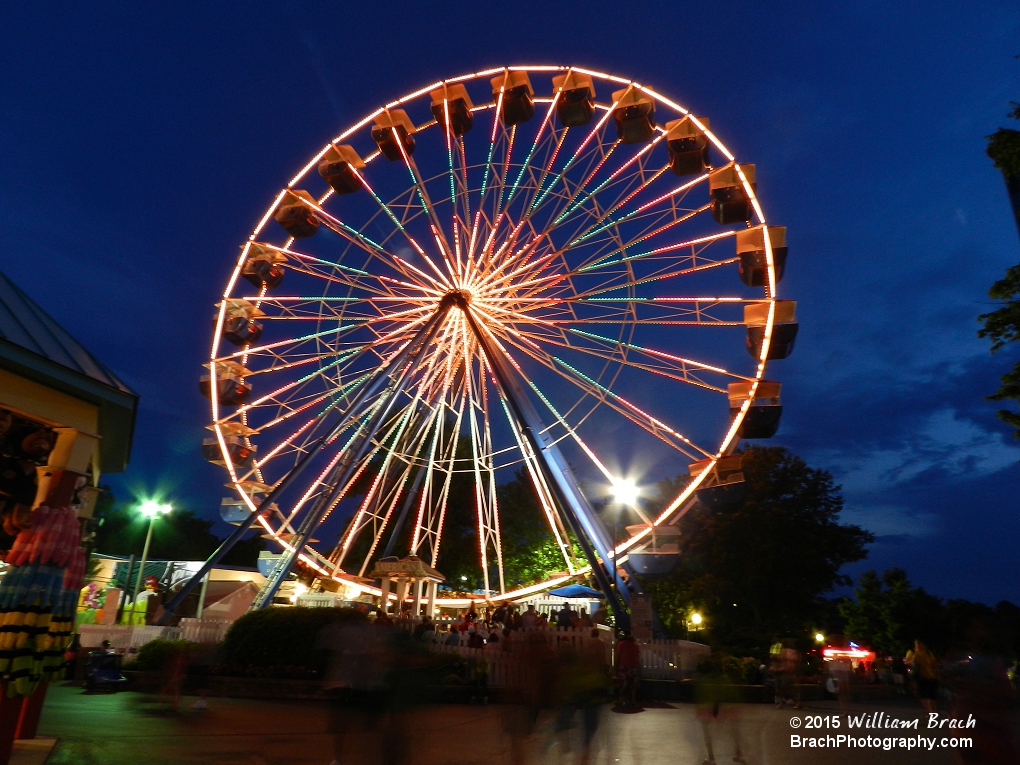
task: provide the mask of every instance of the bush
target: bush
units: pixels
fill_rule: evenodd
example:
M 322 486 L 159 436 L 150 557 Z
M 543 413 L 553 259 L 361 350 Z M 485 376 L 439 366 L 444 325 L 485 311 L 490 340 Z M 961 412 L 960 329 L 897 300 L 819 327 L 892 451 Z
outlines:
M 327 658 L 326 652 L 315 649 L 316 638 L 322 628 L 336 621 L 367 619 L 364 614 L 354 609 L 338 608 L 271 607 L 245 614 L 231 626 L 220 648 L 218 670 L 223 673 L 259 676 L 313 677 L 322 674 Z
M 739 658 L 723 652 L 716 652 L 698 665 L 697 670 L 700 675 L 722 678 L 731 683 L 740 684 L 752 684 L 760 682 L 758 675 L 759 661 L 752 657 Z
M 157 639 L 145 644 L 139 648 L 136 658 L 124 666 L 124 669 L 136 671 L 163 671 L 170 661 L 184 654 L 191 658 L 199 647 L 199 644 L 183 640 L 169 640 Z

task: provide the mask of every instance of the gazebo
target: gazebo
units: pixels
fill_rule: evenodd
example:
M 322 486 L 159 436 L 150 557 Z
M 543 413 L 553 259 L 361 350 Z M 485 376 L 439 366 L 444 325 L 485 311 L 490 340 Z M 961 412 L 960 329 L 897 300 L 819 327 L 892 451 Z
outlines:
M 419 618 L 423 597 L 427 602 L 427 613 L 430 617 L 434 613 L 438 584 L 446 579 L 443 575 L 416 556 L 411 555 L 405 558 L 387 557 L 376 562 L 370 576 L 381 580 L 380 607 L 384 612 L 388 612 L 388 603 L 393 583 L 396 584 L 395 593 L 398 617 L 410 591 L 413 602 L 411 614 L 414 619 Z

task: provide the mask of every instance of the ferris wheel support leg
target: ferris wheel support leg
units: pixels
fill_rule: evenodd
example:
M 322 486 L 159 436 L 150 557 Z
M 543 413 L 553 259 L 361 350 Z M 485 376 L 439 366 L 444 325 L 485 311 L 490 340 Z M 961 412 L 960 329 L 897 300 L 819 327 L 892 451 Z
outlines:
M 436 313 L 421 329 L 400 355 L 399 362 L 388 364 L 386 370 L 395 368 L 400 371 L 395 380 L 385 373 L 378 377 L 377 381 L 389 380 L 389 390 L 384 392 L 385 399 L 360 428 L 326 483 L 332 488 L 318 497 L 314 506 L 305 516 L 292 543 L 292 550 L 283 558 L 283 562 L 263 585 L 249 610 L 258 610 L 269 605 L 281 585 L 291 573 L 299 555 L 329 508 L 336 502 L 361 460 L 367 454 L 376 431 L 386 420 L 405 385 L 441 326 L 452 301 L 442 301 Z M 338 426 L 333 432 L 339 432 Z
M 612 612 L 618 628 L 630 630 L 630 617 L 623 602 L 629 602 L 630 592 L 612 563 L 611 547 L 606 534 L 593 510 L 578 488 L 565 461 L 556 446 L 543 435 L 544 427 L 537 413 L 513 377 L 503 356 L 497 351 L 490 337 L 478 324 L 465 302 L 460 306 L 488 361 L 496 381 L 508 403 L 510 410 L 536 457 L 538 466 L 558 505 L 579 543 Z
M 380 387 L 389 377 L 391 370 L 400 368 L 414 354 L 413 361 L 405 366 L 400 378 L 402 382 L 416 364 L 421 351 L 435 335 L 449 309 L 449 302 L 441 303 L 435 315 L 426 322 L 415 337 L 390 362 L 377 369 L 374 378 L 363 386 L 348 407 L 348 411 L 354 411 L 365 400 L 378 392 Z M 216 565 L 241 539 L 258 518 L 258 513 L 252 512 L 216 550 L 196 573 L 185 583 L 174 597 L 164 605 L 164 611 L 154 622 L 159 625 L 165 624 L 184 600 Z M 324 448 L 347 426 L 350 418 L 345 416 L 329 433 L 318 440 L 315 444 L 276 485 L 261 503 L 268 507 L 294 482 L 319 453 Z M 300 544 L 295 544 L 295 553 L 281 570 L 285 569 L 287 575 L 314 527 L 303 534 L 299 528 Z M 324 419 L 333 409 L 327 408 L 319 417 Z M 278 585 L 272 589 L 274 595 Z
M 404 500 L 399 514 L 381 557 L 388 557 L 392 555 L 400 531 L 405 521 L 411 506 L 417 496 L 425 477 L 427 470 L 421 466 L 418 470 L 410 492 L 406 496 Z

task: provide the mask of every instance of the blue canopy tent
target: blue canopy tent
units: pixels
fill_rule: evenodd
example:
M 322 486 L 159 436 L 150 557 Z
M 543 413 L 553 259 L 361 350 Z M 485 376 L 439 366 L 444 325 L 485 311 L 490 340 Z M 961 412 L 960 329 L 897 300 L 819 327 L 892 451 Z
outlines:
M 548 591 L 550 595 L 558 597 L 571 598 L 605 599 L 605 595 L 601 592 L 592 588 L 578 584 L 572 584 L 566 586 L 554 589 Z

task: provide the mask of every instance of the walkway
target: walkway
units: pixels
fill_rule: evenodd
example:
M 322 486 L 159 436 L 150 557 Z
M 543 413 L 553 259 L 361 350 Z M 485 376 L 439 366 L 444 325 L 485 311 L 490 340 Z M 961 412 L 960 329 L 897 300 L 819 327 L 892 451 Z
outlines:
M 60 742 L 47 762 L 52 765 L 208 765 L 327 765 L 332 758 L 327 706 L 317 702 L 210 699 L 207 711 L 190 711 L 191 698 L 183 699 L 182 712 L 174 713 L 137 693 L 85 696 L 77 687 L 52 687 L 40 726 L 40 736 L 57 736 Z M 604 713 L 592 765 L 697 765 L 706 757 L 700 727 L 693 706 L 663 704 L 636 714 Z M 449 765 L 477 762 L 492 765 L 511 763 L 505 716 L 514 707 L 495 706 L 432 706 L 412 712 L 414 764 Z M 790 749 L 791 715 L 834 713 L 832 706 L 821 701 L 800 712 L 781 711 L 766 705 L 741 705 L 739 727 L 747 762 L 751 765 L 823 765 L 853 763 L 863 765 L 950 765 L 954 758 L 946 751 L 812 750 Z M 570 742 L 535 739 L 529 743 L 529 763 L 576 763 L 578 758 L 563 751 Z M 897 717 L 921 717 L 921 709 L 909 701 L 861 706 L 858 711 L 884 711 Z M 724 724 L 716 750 L 718 765 L 732 762 L 731 734 Z M 380 762 L 379 758 L 364 750 L 363 762 Z

